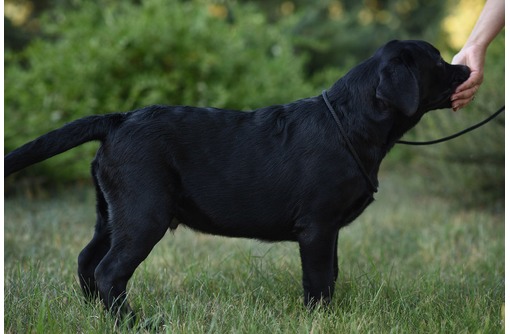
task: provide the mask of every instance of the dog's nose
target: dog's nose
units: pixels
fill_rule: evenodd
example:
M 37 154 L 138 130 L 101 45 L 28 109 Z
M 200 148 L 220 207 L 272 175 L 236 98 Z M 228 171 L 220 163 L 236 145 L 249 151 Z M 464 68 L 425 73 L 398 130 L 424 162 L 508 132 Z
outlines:
M 471 71 L 469 67 L 464 65 L 455 65 L 457 66 L 459 70 L 456 73 L 456 80 L 457 78 L 460 82 L 461 83 L 465 81 L 469 78 Z
M 468 79 L 470 75 L 471 71 L 469 67 L 464 65 L 450 65 L 453 66 L 453 71 L 451 71 L 452 75 L 452 79 L 451 82 L 454 89 Z

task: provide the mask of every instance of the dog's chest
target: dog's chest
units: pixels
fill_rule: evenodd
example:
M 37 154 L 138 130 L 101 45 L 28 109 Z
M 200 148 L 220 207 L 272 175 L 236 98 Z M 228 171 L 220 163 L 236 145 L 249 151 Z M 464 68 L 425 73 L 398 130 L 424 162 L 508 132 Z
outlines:
M 343 215 L 342 226 L 344 226 L 350 223 L 356 219 L 374 200 L 373 194 L 367 192 L 366 194 L 362 195 L 357 199 L 349 206 L 348 206 Z

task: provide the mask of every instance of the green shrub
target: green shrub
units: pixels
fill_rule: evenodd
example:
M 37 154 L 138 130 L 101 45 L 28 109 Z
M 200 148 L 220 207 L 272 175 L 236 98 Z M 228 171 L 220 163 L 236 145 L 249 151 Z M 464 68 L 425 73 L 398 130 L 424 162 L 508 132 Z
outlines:
M 304 82 L 303 69 L 304 59 L 295 55 L 290 41 L 277 26 L 267 24 L 264 16 L 248 5 L 226 7 L 217 5 L 205 5 L 202 1 L 147 0 L 138 5 L 128 2 L 99 2 L 81 1 L 75 11 L 53 11 L 42 22 L 43 39 L 34 40 L 21 54 L 7 53 L 5 73 L 5 148 L 7 152 L 32 139 L 71 120 L 87 115 L 130 110 L 152 104 L 214 106 L 222 108 L 251 109 L 271 104 L 287 102 L 311 94 L 313 90 Z M 25 171 L 24 176 L 42 175 L 45 179 L 74 180 L 88 177 L 88 164 L 98 146 L 88 144 Z

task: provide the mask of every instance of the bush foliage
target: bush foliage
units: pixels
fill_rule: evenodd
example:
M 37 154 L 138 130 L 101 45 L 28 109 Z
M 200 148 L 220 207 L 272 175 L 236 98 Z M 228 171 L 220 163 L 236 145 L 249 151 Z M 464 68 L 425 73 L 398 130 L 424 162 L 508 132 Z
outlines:
M 128 2 L 113 2 L 99 6 L 94 2 L 82 1 L 77 11 L 53 12 L 47 16 L 42 27 L 46 38 L 35 40 L 21 53 L 6 54 L 5 91 L 6 117 L 5 122 L 5 147 L 7 152 L 29 140 L 74 119 L 87 115 L 130 110 L 147 105 L 154 104 L 212 106 L 223 108 L 248 109 L 289 101 L 310 94 L 312 90 L 305 82 L 302 69 L 305 58 L 295 56 L 290 40 L 276 26 L 267 24 L 264 15 L 247 5 L 231 7 L 229 13 L 225 7 L 203 6 L 194 1 L 147 0 L 138 5 Z M 43 163 L 40 168 L 29 169 L 24 173 L 45 174 L 48 178 L 73 179 L 88 177 L 88 164 L 97 146 L 86 145 Z M 243 19 L 228 18 L 235 14 Z

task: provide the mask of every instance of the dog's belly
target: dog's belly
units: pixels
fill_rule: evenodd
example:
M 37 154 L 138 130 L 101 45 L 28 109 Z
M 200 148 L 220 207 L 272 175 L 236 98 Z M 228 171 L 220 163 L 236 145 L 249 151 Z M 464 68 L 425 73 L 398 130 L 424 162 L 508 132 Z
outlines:
M 226 202 L 227 205 L 205 208 L 201 207 L 189 198 L 183 198 L 179 203 L 176 209 L 176 217 L 179 223 L 183 224 L 195 230 L 210 234 L 234 237 L 250 238 L 268 241 L 295 241 L 296 237 L 294 229 L 294 221 L 291 216 L 291 212 L 287 212 L 284 210 L 277 210 L 274 206 L 261 209 L 256 205 L 244 206 L 239 206 L 239 202 L 235 203 L 230 203 Z
M 343 227 L 356 219 L 374 199 L 368 192 L 344 191 L 334 196 L 324 196 L 321 201 L 318 196 L 301 197 L 291 193 L 274 193 L 268 192 L 258 195 L 251 192 L 252 196 L 245 195 L 229 196 L 208 196 L 202 197 L 197 201 L 188 196 L 182 196 L 177 203 L 175 215 L 179 222 L 195 230 L 210 234 L 232 237 L 239 237 L 271 241 L 296 241 L 300 230 L 311 224 L 330 226 L 335 229 Z

